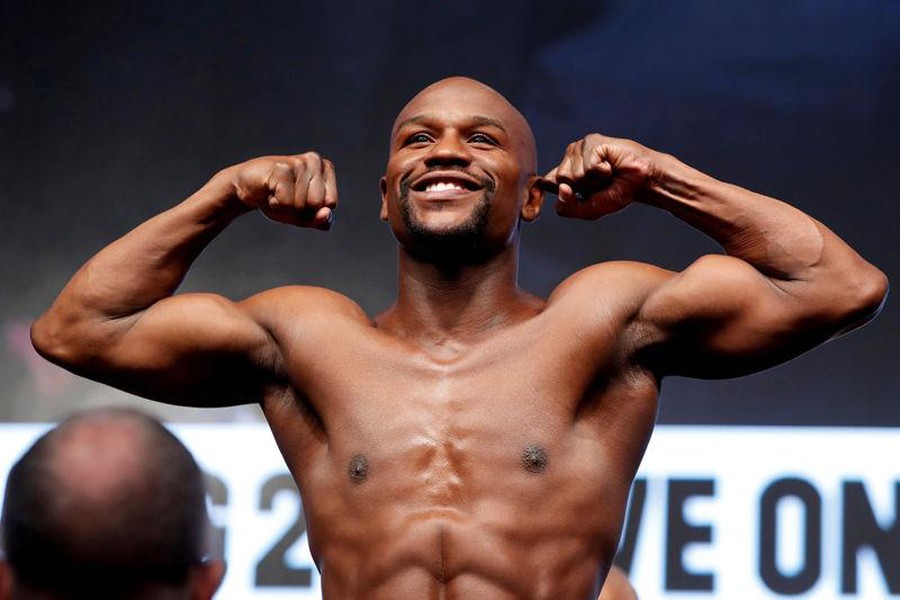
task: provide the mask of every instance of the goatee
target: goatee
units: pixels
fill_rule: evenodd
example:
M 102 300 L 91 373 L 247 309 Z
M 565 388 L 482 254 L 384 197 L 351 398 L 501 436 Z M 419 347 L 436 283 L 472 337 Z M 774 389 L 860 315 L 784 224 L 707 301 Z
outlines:
M 464 221 L 455 225 L 439 228 L 429 228 L 416 217 L 409 200 L 410 185 L 408 179 L 401 180 L 399 194 L 399 206 L 409 243 L 407 249 L 414 257 L 427 262 L 466 264 L 478 261 L 483 253 L 483 242 L 486 234 L 491 203 L 495 187 L 494 182 L 488 178 L 480 178 L 483 188 L 483 192 L 476 202 L 468 218 Z

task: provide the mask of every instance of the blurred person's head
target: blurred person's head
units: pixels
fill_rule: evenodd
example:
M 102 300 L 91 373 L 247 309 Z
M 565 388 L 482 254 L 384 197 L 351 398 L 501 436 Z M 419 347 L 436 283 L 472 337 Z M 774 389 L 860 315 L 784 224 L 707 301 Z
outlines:
M 1 519 L 5 560 L 0 563 L 0 600 L 63 599 L 180 599 L 201 600 L 211 598 L 222 580 L 224 564 L 207 558 L 208 522 L 203 476 L 196 462 L 183 444 L 156 419 L 129 409 L 100 409 L 74 415 L 39 438 L 10 470 Z

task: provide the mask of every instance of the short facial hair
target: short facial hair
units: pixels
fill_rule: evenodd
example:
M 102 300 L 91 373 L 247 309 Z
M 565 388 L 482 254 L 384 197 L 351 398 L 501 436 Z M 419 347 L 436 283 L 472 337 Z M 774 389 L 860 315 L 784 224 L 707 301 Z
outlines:
M 446 263 L 470 263 L 478 260 L 481 253 L 487 227 L 491 203 L 496 186 L 492 179 L 485 177 L 479 178 L 483 188 L 483 193 L 477 201 L 469 218 L 458 225 L 437 229 L 427 227 L 414 215 L 409 198 L 410 185 L 408 177 L 400 181 L 399 200 L 399 208 L 409 241 L 408 251 L 419 259 L 429 262 Z

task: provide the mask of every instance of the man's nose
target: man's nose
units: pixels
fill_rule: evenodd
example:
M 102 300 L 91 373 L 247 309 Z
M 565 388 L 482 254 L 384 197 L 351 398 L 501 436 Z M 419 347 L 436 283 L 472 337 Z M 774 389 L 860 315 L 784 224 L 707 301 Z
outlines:
M 468 147 L 462 139 L 456 134 L 449 133 L 440 137 L 432 146 L 425 160 L 426 166 L 453 165 L 468 165 L 471 161 L 471 155 Z

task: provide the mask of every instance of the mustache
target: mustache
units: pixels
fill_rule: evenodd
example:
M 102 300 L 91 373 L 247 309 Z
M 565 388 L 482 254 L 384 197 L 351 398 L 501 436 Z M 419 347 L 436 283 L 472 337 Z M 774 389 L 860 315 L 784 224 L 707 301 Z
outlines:
M 433 172 L 456 172 L 478 180 L 487 193 L 493 193 L 496 188 L 496 184 L 493 179 L 485 175 L 478 175 L 471 173 L 464 169 L 454 168 L 449 169 L 443 166 L 429 168 L 418 176 L 423 176 Z M 401 177 L 399 185 L 401 196 L 407 195 L 410 189 L 411 185 L 410 181 L 412 177 L 413 173 L 408 173 Z

